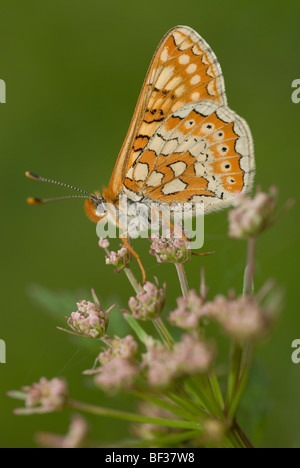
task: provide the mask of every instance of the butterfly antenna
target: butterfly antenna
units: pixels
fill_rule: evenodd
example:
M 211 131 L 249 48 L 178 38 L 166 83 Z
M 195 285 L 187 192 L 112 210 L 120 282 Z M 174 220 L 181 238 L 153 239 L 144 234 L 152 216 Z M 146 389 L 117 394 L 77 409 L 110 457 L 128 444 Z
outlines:
M 82 189 L 80 189 L 71 185 L 67 184 L 57 181 L 45 178 L 44 178 L 33 173 L 28 171 L 24 174 L 29 178 L 38 181 L 45 182 L 61 186 L 78 191 L 87 195 L 89 197 L 85 197 L 88 198 L 92 197 L 92 193 L 91 195 L 89 192 Z
M 26 200 L 28 204 L 33 205 L 44 204 L 67 199 L 79 198 L 83 199 L 82 198 L 86 199 L 90 197 L 88 197 L 83 195 L 82 196 L 78 195 L 73 195 L 75 196 L 67 196 L 51 198 L 47 199 L 43 199 L 32 197 L 27 198 L 27 200 Z

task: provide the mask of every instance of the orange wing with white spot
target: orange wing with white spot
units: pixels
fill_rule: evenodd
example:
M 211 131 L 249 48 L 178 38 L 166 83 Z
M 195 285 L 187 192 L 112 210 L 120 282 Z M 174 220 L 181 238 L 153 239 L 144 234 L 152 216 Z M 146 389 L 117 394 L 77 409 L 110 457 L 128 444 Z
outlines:
M 131 124 L 117 161 L 106 195 L 112 200 L 116 200 L 122 191 L 123 183 L 129 170 L 140 155 L 159 126 L 171 115 L 186 104 L 209 99 L 221 105 L 226 104 L 225 87 L 220 66 L 214 53 L 205 41 L 194 31 L 190 28 L 185 26 L 179 26 L 170 30 L 161 41 L 155 53 L 149 68 L 134 114 Z
M 237 193 L 244 192 L 250 189 L 252 185 L 255 168 L 251 133 L 246 122 L 226 106 L 210 101 L 202 101 L 198 103 L 191 103 L 184 106 L 167 118 L 156 131 L 135 163 L 128 171 L 124 183 L 124 192 L 130 198 L 137 201 L 143 198 L 171 204 L 176 203 L 204 203 L 205 213 L 228 206 L 232 203 Z

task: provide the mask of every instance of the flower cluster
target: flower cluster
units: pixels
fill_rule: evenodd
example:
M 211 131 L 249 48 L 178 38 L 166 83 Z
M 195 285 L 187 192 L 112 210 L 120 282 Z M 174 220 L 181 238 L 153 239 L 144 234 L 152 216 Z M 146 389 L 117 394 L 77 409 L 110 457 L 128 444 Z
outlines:
M 183 263 L 187 262 L 191 260 L 191 252 L 190 245 L 188 241 L 182 233 L 180 237 L 176 237 L 176 233 L 173 231 L 169 231 L 165 237 L 161 237 L 157 232 L 151 236 L 151 241 L 150 254 L 156 257 L 158 263 Z
M 36 413 L 41 414 L 64 410 L 67 403 L 69 395 L 69 391 L 68 386 L 64 379 L 59 378 L 55 378 L 51 380 L 48 380 L 44 377 L 42 377 L 39 382 L 34 383 L 30 386 L 23 387 L 21 392 L 12 391 L 7 394 L 13 398 L 24 400 L 26 408 L 14 410 L 16 414 L 34 414 Z
M 82 336 L 93 338 L 100 338 L 105 335 L 108 324 L 108 314 L 113 307 L 113 306 L 104 313 L 99 305 L 89 301 L 83 300 L 77 303 L 77 312 L 72 312 L 67 322 L 70 328 L 76 333 Z
M 194 335 L 184 334 L 179 342 L 175 343 L 173 349 L 170 350 L 160 344 L 154 343 L 149 346 L 146 354 L 143 355 L 143 366 L 146 371 L 148 384 L 152 387 L 159 389 L 169 387 L 178 379 L 192 375 L 206 373 L 209 369 L 214 359 L 214 352 L 211 346 L 204 342 L 199 341 Z
M 139 374 L 139 366 L 137 365 L 136 358 L 138 346 L 132 335 L 129 335 L 124 338 L 115 337 L 110 343 L 109 349 L 103 352 L 99 355 L 99 360 L 102 365 L 98 368 L 95 383 L 108 393 L 115 393 L 121 390 L 130 390 L 135 382 Z
M 117 335 L 110 341 L 110 345 L 108 349 L 100 353 L 99 357 L 99 361 L 102 365 L 110 361 L 114 358 L 120 358 L 124 360 L 134 360 L 137 354 L 138 346 L 132 335 L 128 335 L 125 337 L 120 339 Z
M 129 301 L 129 308 L 133 317 L 139 320 L 149 320 L 159 316 L 164 306 L 166 297 L 166 283 L 161 288 L 159 285 L 157 279 L 155 279 L 155 283 L 147 282 L 145 283 L 136 297 L 131 297 Z
M 169 331 L 162 314 L 166 299 L 166 284 L 160 286 L 157 279 L 152 283 L 146 280 L 141 286 L 130 268 L 131 255 L 136 256 L 130 246 L 121 248 L 118 252 L 110 252 L 108 239 L 100 239 L 99 246 L 106 252 L 106 265 L 113 265 L 117 272 L 123 270 L 137 294 L 129 299 L 129 312 L 125 311 L 123 316 L 144 347 L 140 354 L 138 344 L 132 334 L 122 338 L 107 334 L 109 310 L 103 311 L 93 290 L 93 302 L 83 300 L 77 303 L 77 310 L 68 318 L 69 334 L 98 339 L 106 346 L 100 353 L 92 370 L 84 371 L 85 375 L 93 375 L 96 386 L 110 394 L 123 391 L 130 392 L 144 402 L 139 408 L 139 414 L 82 403 L 69 399 L 69 391 L 65 380 L 57 378 L 50 380 L 43 378 L 37 383 L 23 388 L 21 392 L 10 392 L 10 396 L 25 401 L 25 408 L 17 410 L 17 414 L 43 413 L 62 410 L 66 407 L 104 417 L 110 416 L 137 423 L 132 428 L 132 434 L 142 440 L 137 443 L 139 447 L 239 447 L 252 448 L 251 444 L 236 422 L 237 411 L 244 391 L 251 366 L 252 351 L 257 340 L 265 337 L 276 317 L 282 301 L 282 292 L 268 283 L 255 295 L 252 291 L 255 269 L 255 246 L 258 234 L 273 224 L 278 191 L 272 188 L 269 194 L 259 193 L 252 200 L 243 195 L 237 196 L 235 206 L 229 216 L 231 237 L 249 240 L 247 273 L 243 295 L 218 295 L 212 301 L 207 301 L 208 290 L 202 268 L 200 293 L 190 289 L 183 264 L 191 259 L 191 249 L 188 240 L 173 229 L 165 238 L 155 233 L 151 238 L 151 253 L 159 263 L 174 263 L 178 273 L 182 296 L 177 299 L 177 308 L 167 315 L 168 322 L 179 329 L 180 338 L 176 341 Z M 66 437 L 40 433 L 37 440 L 45 446 L 78 448 L 88 446 L 88 426 L 83 419 L 75 416 Z M 216 346 L 209 338 L 210 329 L 207 324 L 213 321 L 218 323 L 231 341 L 230 372 L 221 387 L 215 364 Z M 125 440 L 120 446 L 134 446 L 131 441 Z M 155 324 L 156 336 L 149 334 Z M 144 271 L 140 260 L 137 256 L 140 267 Z M 148 324 L 143 321 L 154 321 Z
M 235 340 L 255 340 L 265 336 L 274 320 L 275 315 L 268 309 L 260 305 L 258 301 L 254 297 L 242 296 L 236 298 L 232 297 L 227 298 L 219 294 L 212 302 L 208 302 L 204 307 L 204 312 L 209 316 L 216 320 L 222 327 L 225 332 Z
M 229 212 L 229 233 L 230 237 L 238 239 L 245 239 L 256 236 L 269 227 L 272 223 L 275 210 L 277 203 L 277 197 L 278 193 L 276 188 L 272 187 L 269 194 L 260 192 L 252 199 L 243 194 L 237 195 L 235 203 L 235 208 Z
M 99 247 L 103 249 L 106 253 L 106 257 L 105 261 L 106 265 L 111 265 L 115 267 L 116 268 L 115 272 L 118 273 L 128 266 L 129 265 L 131 260 L 131 256 L 128 250 L 125 246 L 121 245 L 121 248 L 116 252 L 108 250 L 110 245 L 108 239 L 102 239 L 102 237 L 99 241 Z
M 177 299 L 177 309 L 170 313 L 168 319 L 171 324 L 185 330 L 190 331 L 198 329 L 200 325 L 203 321 L 206 316 L 204 308 L 204 300 L 199 296 L 195 290 L 190 290 L 188 293 L 188 297 L 186 298 L 181 297 Z

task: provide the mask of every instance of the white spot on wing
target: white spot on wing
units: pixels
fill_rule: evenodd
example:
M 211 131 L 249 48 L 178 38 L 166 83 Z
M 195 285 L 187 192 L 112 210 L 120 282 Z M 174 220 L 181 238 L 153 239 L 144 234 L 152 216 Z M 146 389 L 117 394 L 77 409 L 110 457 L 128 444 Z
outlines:
M 164 195 L 168 195 L 170 194 L 177 193 L 184 190 L 187 186 L 188 185 L 179 179 L 176 179 L 168 183 L 163 187 L 162 191 Z
M 188 150 L 192 156 L 197 158 L 199 155 L 199 154 L 203 152 L 205 148 L 205 144 L 204 140 L 200 140 L 200 141 L 192 145 Z
M 182 79 L 181 77 L 175 77 L 165 86 L 166 90 L 173 90 L 175 88 L 181 83 Z
M 194 73 L 196 71 L 197 67 L 198 66 L 194 63 L 190 64 L 186 69 L 186 72 L 189 74 Z
M 168 51 L 168 47 L 164 47 L 164 48 L 161 54 L 161 57 L 160 57 L 163 62 L 164 62 L 168 59 L 169 55 Z
M 162 149 L 161 153 L 165 155 L 169 155 L 173 153 L 178 146 L 178 144 L 177 140 L 171 140 L 167 142 L 166 142 Z
M 132 167 L 128 170 L 127 175 L 126 177 L 132 180 L 133 178 L 133 172 L 134 168 Z
M 191 84 L 193 85 L 198 84 L 201 80 L 201 79 L 200 75 L 196 75 L 192 77 L 190 81 Z
M 185 162 L 181 161 L 178 161 L 170 165 L 170 166 L 174 173 L 175 177 L 177 177 L 183 174 L 183 173 L 186 169 L 187 166 Z
M 171 78 L 174 72 L 174 67 L 168 66 L 164 68 L 163 69 L 158 79 L 155 84 L 155 86 L 159 89 L 163 89 L 165 85 Z
M 202 163 L 198 162 L 194 164 L 195 173 L 197 177 L 203 177 L 205 173 L 205 169 Z
M 156 171 L 153 171 L 149 178 L 147 182 L 147 186 L 152 187 L 156 187 L 160 185 L 161 185 L 164 174 L 160 173 Z
M 149 169 L 147 164 L 143 163 L 138 163 L 134 171 L 134 179 L 137 181 L 145 181 L 148 175 Z
M 184 54 L 180 56 L 178 60 L 180 64 L 185 64 L 189 63 L 190 59 L 190 57 L 186 54 Z

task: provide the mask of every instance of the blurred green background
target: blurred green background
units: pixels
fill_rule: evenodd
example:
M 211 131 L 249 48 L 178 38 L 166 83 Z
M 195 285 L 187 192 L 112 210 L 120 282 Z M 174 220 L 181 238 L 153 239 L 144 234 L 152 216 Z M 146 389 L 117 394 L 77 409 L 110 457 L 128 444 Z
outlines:
M 229 105 L 247 120 L 253 133 L 256 151 L 257 171 L 256 181 L 266 190 L 272 185 L 279 185 L 281 201 L 297 197 L 299 190 L 299 107 L 291 102 L 291 82 L 300 76 L 299 1 L 186 0 L 144 1 L 59 0 L 41 1 L 1 0 L 0 76 L 7 84 L 7 104 L 0 104 L 1 216 L 1 289 L 0 337 L 7 343 L 7 365 L 0 364 L 0 447 L 34 447 L 34 433 L 38 430 L 66 433 L 70 414 L 23 418 L 11 415 L 16 403 L 6 397 L 5 392 L 37 380 L 42 376 L 65 376 L 71 384 L 73 397 L 113 407 L 131 408 L 134 402 L 124 397 L 108 398 L 93 387 L 91 379 L 82 377 L 81 371 L 91 366 L 98 351 L 57 331 L 55 325 L 64 325 L 64 315 L 74 309 L 73 300 L 85 297 L 89 288 L 94 287 L 106 305 L 116 301 L 124 308 L 132 291 L 122 275 L 116 277 L 111 269 L 104 266 L 103 254 L 98 247 L 95 226 L 85 216 L 80 200 L 35 207 L 25 205 L 26 196 L 57 196 L 66 192 L 62 189 L 25 180 L 24 171 L 28 170 L 93 191 L 108 183 L 114 164 L 128 127 L 145 74 L 156 46 L 167 30 L 177 24 L 188 24 L 203 36 L 218 56 L 224 73 Z M 271 339 L 258 349 L 253 382 L 245 399 L 240 418 L 244 429 L 257 445 L 263 447 L 300 447 L 300 367 L 291 363 L 291 342 L 300 336 L 299 291 L 299 213 L 297 204 L 273 230 L 262 236 L 258 245 L 257 288 L 272 276 L 286 289 L 286 305 L 281 319 Z M 205 265 L 211 297 L 232 287 L 241 290 L 246 248 L 244 243 L 230 240 L 227 235 L 227 213 L 223 212 L 207 217 L 205 251 L 216 251 L 214 256 L 196 260 L 187 268 L 191 287 L 198 287 L 200 265 Z M 168 280 L 169 308 L 173 307 L 180 290 L 173 266 L 159 266 L 147 255 L 148 241 L 135 244 L 147 266 L 148 277 L 157 276 Z M 101 440 L 113 440 L 126 434 L 126 423 L 89 418 L 92 436 Z M 61 294 L 53 306 L 56 316 L 32 300 L 36 283 Z M 117 309 L 112 315 L 112 332 L 126 333 Z

